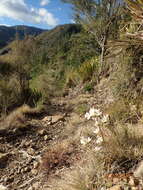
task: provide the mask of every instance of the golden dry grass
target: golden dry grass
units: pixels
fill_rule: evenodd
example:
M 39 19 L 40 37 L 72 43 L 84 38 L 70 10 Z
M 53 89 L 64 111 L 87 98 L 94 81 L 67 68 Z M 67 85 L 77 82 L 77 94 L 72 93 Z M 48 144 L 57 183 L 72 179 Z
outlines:
M 143 131 L 141 125 L 137 124 L 137 125 L 130 124 L 126 124 L 122 125 L 118 123 L 118 124 L 110 129 L 111 133 L 111 134 L 110 138 L 106 138 L 105 153 L 106 156 L 107 154 L 107 162 L 114 163 L 114 161 L 119 162 L 119 163 L 123 161 L 135 161 L 140 160 L 143 154 Z
M 27 105 L 24 105 L 20 107 L 11 112 L 10 114 L 2 119 L 1 120 L 0 125 L 0 129 L 12 129 L 21 128 L 25 126 L 26 126 L 27 122 L 27 120 L 25 116 L 27 114 L 41 113 L 39 112 L 41 111 L 40 108 L 31 108 Z
M 61 178 L 56 180 L 57 181 L 53 180 L 48 190 L 90 190 L 99 189 L 104 186 L 105 182 L 104 179 L 104 175 L 106 172 L 104 171 L 104 166 L 103 161 L 101 165 L 101 159 L 99 162 L 98 158 L 98 154 L 95 154 L 94 150 L 92 149 L 88 150 L 87 150 L 83 156 L 81 161 L 73 165 L 72 169 L 68 170 L 65 170 L 64 173 L 61 174 Z

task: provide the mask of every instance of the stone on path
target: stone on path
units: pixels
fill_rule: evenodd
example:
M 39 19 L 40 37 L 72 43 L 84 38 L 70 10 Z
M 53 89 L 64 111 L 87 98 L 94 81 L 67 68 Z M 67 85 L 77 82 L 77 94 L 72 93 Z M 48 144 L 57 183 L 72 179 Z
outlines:
M 4 186 L 0 184 L 0 190 L 7 190 L 7 187 Z

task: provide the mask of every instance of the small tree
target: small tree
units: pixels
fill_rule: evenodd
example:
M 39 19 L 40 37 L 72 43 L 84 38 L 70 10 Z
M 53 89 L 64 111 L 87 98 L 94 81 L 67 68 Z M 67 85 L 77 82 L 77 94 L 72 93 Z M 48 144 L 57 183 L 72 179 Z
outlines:
M 113 32 L 115 34 L 117 38 L 118 28 L 118 23 L 121 19 L 120 11 L 123 6 L 124 3 L 120 0 L 63 0 L 63 2 L 69 3 L 73 5 L 74 14 L 74 18 L 78 23 L 82 24 L 85 29 L 89 32 L 93 34 L 101 50 L 100 62 L 101 66 L 101 71 L 104 61 L 104 57 L 106 53 L 107 38 L 108 39 L 112 36 Z M 114 36 L 115 39 L 115 35 Z

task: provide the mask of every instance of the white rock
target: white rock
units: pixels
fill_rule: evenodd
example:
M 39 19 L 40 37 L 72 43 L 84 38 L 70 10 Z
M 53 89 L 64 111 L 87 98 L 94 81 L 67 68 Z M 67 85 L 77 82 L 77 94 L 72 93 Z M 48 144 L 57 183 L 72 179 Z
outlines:
M 39 163 L 35 161 L 33 164 L 33 168 L 36 169 L 38 168 L 39 164 Z
M 6 187 L 1 184 L 0 185 L 0 190 L 7 190 L 7 187 Z
M 38 170 L 34 169 L 32 171 L 31 169 L 31 173 L 34 175 L 37 175 L 38 174 Z
M 91 117 L 98 117 L 102 115 L 102 113 L 99 109 L 95 109 L 93 106 L 91 109 L 90 107 L 89 113 L 88 111 L 85 115 L 85 117 L 88 121 Z
M 46 134 L 46 131 L 43 129 L 39 130 L 38 133 L 39 135 L 43 135 Z
M 99 127 L 99 120 L 98 122 L 97 118 L 92 119 L 95 121 L 95 127 Z
M 51 116 L 47 116 L 43 118 L 42 121 L 44 122 L 51 121 L 52 117 L 51 119 Z
M 28 190 L 34 190 L 34 188 L 33 187 L 29 187 Z
M 45 135 L 44 138 L 45 142 L 48 138 L 48 135 Z
M 85 117 L 88 121 L 90 118 L 90 114 L 88 112 L 85 114 Z
M 90 115 L 93 116 L 98 116 L 102 115 L 102 113 L 99 109 L 91 108 L 89 112 Z
M 135 171 L 134 172 L 134 176 L 138 178 L 143 178 L 143 161 L 141 161 L 139 165 Z

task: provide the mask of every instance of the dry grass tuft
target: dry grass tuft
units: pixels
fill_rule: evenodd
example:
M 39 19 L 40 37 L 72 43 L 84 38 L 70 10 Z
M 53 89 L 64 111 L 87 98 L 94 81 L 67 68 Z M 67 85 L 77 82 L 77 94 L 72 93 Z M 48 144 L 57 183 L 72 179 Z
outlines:
M 52 183 L 51 188 L 50 190 L 90 190 L 99 189 L 104 186 L 105 183 L 104 178 L 105 171 L 104 170 L 104 162 L 100 163 L 101 161 L 102 160 L 98 160 L 98 154 L 94 154 L 96 153 L 92 150 L 88 151 L 87 151 L 82 160 L 83 161 L 77 164 L 79 165 L 75 164 L 73 169 L 69 171 L 69 170 L 63 174 L 62 179 L 58 180 L 53 184 Z
M 28 114 L 33 114 L 41 111 L 37 108 L 31 108 L 27 105 L 24 105 L 11 112 L 8 116 L 3 119 L 2 120 L 0 124 L 0 129 L 2 130 L 15 129 L 25 127 L 27 125 L 26 122 L 27 121 L 26 116 Z
M 133 166 L 135 162 L 140 160 L 142 158 L 143 152 L 143 131 L 141 127 L 142 126 L 129 124 L 120 125 L 122 124 L 117 124 L 117 125 L 113 127 L 110 129 L 112 134 L 111 138 L 106 139 L 105 149 L 105 153 L 107 162 L 111 164 L 115 162 L 119 164 L 121 166 L 117 168 L 122 168 L 123 165 L 125 171 L 129 169 Z M 124 165 L 123 163 L 128 163 Z M 131 163 L 130 165 L 129 163 L 130 161 Z

